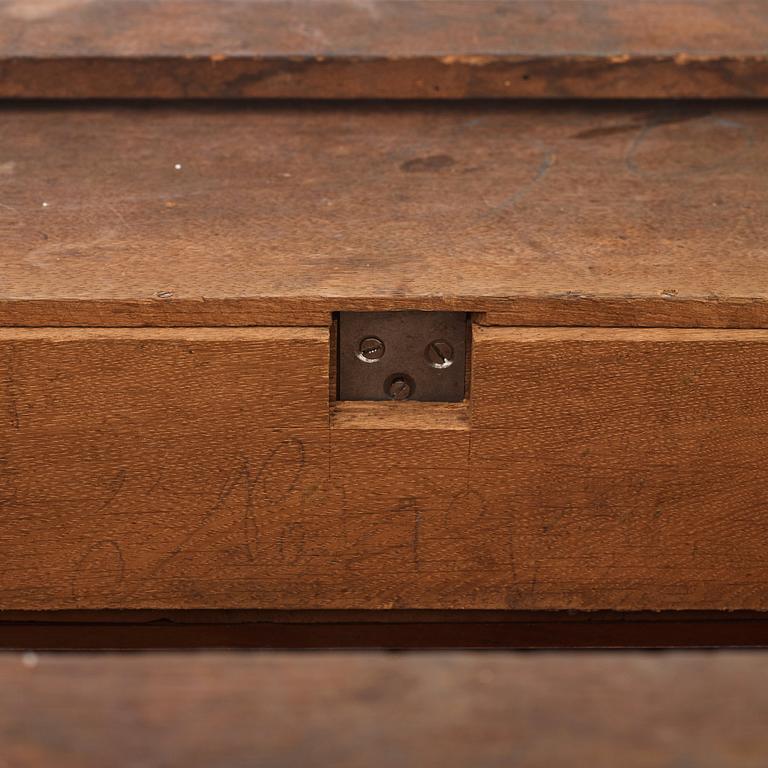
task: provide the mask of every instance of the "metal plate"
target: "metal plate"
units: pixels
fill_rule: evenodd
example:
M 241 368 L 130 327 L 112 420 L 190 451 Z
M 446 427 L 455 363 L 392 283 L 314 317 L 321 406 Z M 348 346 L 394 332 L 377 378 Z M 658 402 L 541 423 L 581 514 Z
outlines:
M 464 400 L 468 323 L 467 313 L 415 311 L 339 313 L 338 366 L 339 400 L 406 400 L 456 402 Z

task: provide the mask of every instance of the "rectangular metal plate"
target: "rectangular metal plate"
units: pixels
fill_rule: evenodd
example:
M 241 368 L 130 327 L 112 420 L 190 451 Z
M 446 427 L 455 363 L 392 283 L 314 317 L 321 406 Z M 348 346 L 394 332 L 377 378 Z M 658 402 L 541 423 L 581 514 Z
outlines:
M 405 400 L 455 402 L 464 400 L 468 325 L 467 313 L 415 311 L 379 312 L 339 313 L 338 366 L 339 400 Z

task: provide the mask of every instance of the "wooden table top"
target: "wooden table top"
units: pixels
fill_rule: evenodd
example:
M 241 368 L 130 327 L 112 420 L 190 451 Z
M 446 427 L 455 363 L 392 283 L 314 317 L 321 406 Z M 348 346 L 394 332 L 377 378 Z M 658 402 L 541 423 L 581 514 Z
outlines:
M 0 117 L 0 325 L 323 325 L 337 310 L 440 309 L 486 312 L 488 324 L 744 327 L 768 327 L 768 113 L 760 104 L 669 104 L 323 105 L 6 106 Z

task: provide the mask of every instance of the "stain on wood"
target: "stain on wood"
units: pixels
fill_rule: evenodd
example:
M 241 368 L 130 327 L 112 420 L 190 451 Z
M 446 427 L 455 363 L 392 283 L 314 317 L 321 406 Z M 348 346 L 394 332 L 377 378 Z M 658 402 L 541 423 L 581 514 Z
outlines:
M 332 311 L 422 309 L 480 312 L 490 325 L 557 325 L 768 327 L 767 197 L 768 119 L 760 106 L 703 105 L 435 105 L 323 106 L 316 103 L 302 106 L 154 106 L 6 107 L 1 114 L 0 183 L 0 324 L 8 326 L 276 325 L 329 326 Z
M 424 99 L 493 98 L 761 98 L 768 96 L 768 12 L 762 0 L 696 0 L 612 2 L 608 0 L 364 0 L 285 1 L 219 0 L 1 0 L 0 5 L 0 98 L 401 98 Z
M 763 761 L 768 700 L 764 684 L 768 663 L 765 653 L 710 652 L 681 654 L 289 654 L 230 654 L 12 655 L 0 657 L 0 734 L 7 763 L 32 768 L 53 765 L 93 768 L 114 764 L 116 754 L 128 765 L 182 764 L 191 768 L 215 765 L 321 766 L 391 766 L 393 754 L 404 768 L 510 765 L 528 768 L 568 763 L 611 768 L 619 762 L 643 768 L 667 768 L 671 766 L 752 768 Z

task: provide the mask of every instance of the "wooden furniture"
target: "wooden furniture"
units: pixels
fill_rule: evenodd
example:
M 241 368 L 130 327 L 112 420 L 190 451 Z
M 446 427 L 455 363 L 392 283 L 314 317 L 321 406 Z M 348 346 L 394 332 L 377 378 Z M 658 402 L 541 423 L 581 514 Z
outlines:
M 741 102 L 319 102 L 6 103 L 0 123 L 0 609 L 22 611 L 155 609 L 329 610 L 762 611 L 768 608 L 764 513 L 768 476 L 763 450 L 768 372 L 768 116 L 761 101 Z M 765 54 L 755 42 L 768 23 L 763 3 L 670 3 L 644 38 L 634 16 L 651 12 L 641 4 L 494 3 L 500 26 L 471 3 L 411 3 L 401 19 L 386 2 L 351 8 L 323 26 L 309 4 L 286 26 L 294 5 L 232 4 L 203 41 L 201 21 L 171 2 L 123 4 L 96 0 L 35 11 L 0 2 L 1 93 L 14 97 L 163 96 L 427 96 L 415 83 L 436 68 L 447 85 L 436 96 L 499 96 L 499 77 L 514 77 L 516 96 L 661 96 L 764 96 Z M 460 403 L 339 401 L 335 313 L 402 310 L 465 312 L 471 333 L 466 400 Z M 379 15 L 363 58 L 351 45 L 361 14 Z M 81 30 L 108 30 L 124 11 L 125 23 L 76 52 Z M 539 32 L 524 47 L 507 34 L 516 18 Z M 574 23 L 590 14 L 597 20 L 578 54 Z M 240 22 L 264 33 L 243 49 L 233 31 Z M 288 30 L 267 49 L 269 25 Z M 396 37 L 425 24 L 427 35 Z M 160 30 L 173 29 L 162 51 Z M 159 22 L 155 38 L 140 33 Z

